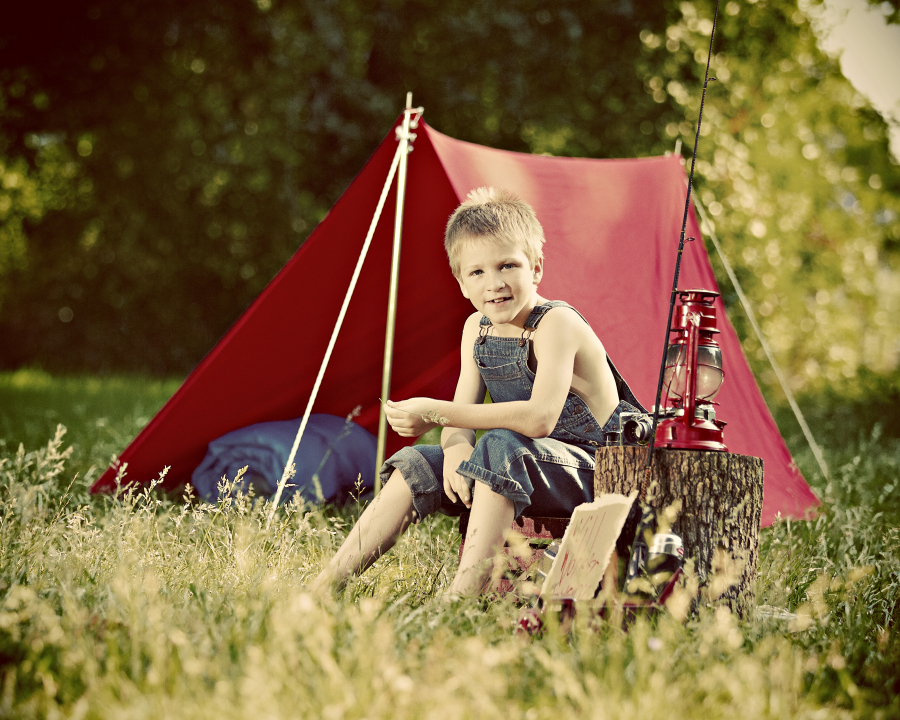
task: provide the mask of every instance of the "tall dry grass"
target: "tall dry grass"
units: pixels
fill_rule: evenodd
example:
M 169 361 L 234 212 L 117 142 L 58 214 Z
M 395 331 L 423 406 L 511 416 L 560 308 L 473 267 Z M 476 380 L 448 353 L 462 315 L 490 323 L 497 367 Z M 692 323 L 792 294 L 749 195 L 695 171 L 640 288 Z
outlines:
M 723 608 L 705 607 L 684 623 L 668 615 L 639 619 L 626 629 L 580 613 L 570 634 L 563 634 L 551 615 L 541 638 L 519 637 L 514 631 L 519 609 L 514 600 L 448 600 L 443 596 L 455 569 L 459 537 L 454 522 L 445 518 L 413 528 L 391 553 L 329 603 L 309 595 L 306 585 L 342 540 L 359 507 L 337 510 L 293 504 L 280 510 L 266 532 L 266 504 L 247 496 L 227 498 L 214 505 L 160 495 L 151 487 L 88 499 L 61 429 L 40 449 L 0 447 L 0 717 L 244 718 L 291 717 L 356 718 L 457 718 L 502 716 L 524 718 L 744 717 L 751 718 L 900 717 L 900 649 L 895 632 L 900 595 L 898 443 L 870 433 L 831 453 L 832 481 L 817 487 L 825 499 L 821 515 L 812 522 L 780 522 L 763 532 L 757 601 L 796 613 L 793 622 L 755 617 L 740 621 Z

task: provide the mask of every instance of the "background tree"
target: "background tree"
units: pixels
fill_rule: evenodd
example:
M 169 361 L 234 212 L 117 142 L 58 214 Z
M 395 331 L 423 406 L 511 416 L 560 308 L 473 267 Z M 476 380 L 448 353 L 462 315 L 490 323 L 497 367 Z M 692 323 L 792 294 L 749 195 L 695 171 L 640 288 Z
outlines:
M 690 156 L 714 7 L 710 1 L 651 3 L 522 2 L 510 10 L 482 0 L 278 1 L 75 0 L 50 21 L 22 3 L 0 32 L 0 161 L 4 167 L 0 200 L 0 333 L 11 339 L 0 351 L 0 365 L 38 364 L 57 370 L 130 370 L 183 374 L 195 364 L 290 256 L 355 175 L 394 121 L 410 88 L 436 128 L 457 138 L 514 150 L 594 157 L 627 157 L 671 152 L 679 138 Z M 810 20 L 817 6 L 785 0 L 729 1 L 721 9 L 701 143 L 696 187 L 796 389 L 868 376 L 894 377 L 898 361 L 898 275 L 900 178 L 887 150 L 886 126 L 817 47 Z M 740 311 L 731 314 L 764 381 L 771 381 Z M 723 278 L 727 304 L 736 300 Z
M 389 129 L 409 88 L 441 130 L 469 140 L 522 150 L 558 150 L 583 115 L 594 129 L 568 144 L 582 154 L 627 155 L 644 140 L 633 119 L 659 113 L 634 77 L 633 59 L 640 51 L 639 30 L 664 27 L 664 11 L 629 5 L 588 8 L 579 3 L 534 2 L 499 11 L 489 2 L 269 2 L 79 1 L 49 21 L 35 9 L 16 6 L 25 16 L 3 26 L 2 75 L 4 156 L 29 168 L 28 178 L 47 167 L 69 179 L 68 196 L 36 210 L 7 252 L 0 331 L 16 340 L 3 346 L 2 365 L 37 363 L 56 369 L 129 369 L 156 372 L 187 372 L 289 257 L 340 194 Z
M 710 86 L 697 168 L 699 195 L 708 207 L 715 227 L 745 289 L 754 300 L 765 333 L 796 390 L 840 382 L 845 388 L 861 378 L 892 373 L 897 369 L 900 332 L 900 175 L 889 154 L 886 124 L 842 76 L 836 62 L 820 53 L 809 21 L 814 5 L 765 1 L 724 4 L 712 72 L 719 80 Z M 669 108 L 662 118 L 665 135 L 693 142 L 687 131 L 698 110 L 699 96 L 678 78 L 698 73 L 706 58 L 711 7 L 705 3 L 682 3 L 662 37 L 645 34 L 645 72 L 656 98 Z M 768 383 L 775 383 L 754 335 L 739 312 L 733 314 L 747 351 Z

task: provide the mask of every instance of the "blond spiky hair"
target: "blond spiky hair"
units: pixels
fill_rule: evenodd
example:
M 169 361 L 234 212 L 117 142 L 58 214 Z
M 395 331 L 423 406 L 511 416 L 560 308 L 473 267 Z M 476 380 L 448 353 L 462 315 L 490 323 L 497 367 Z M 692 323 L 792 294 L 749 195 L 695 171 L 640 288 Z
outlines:
M 533 267 L 543 257 L 542 248 L 545 241 L 543 230 L 531 206 L 507 190 L 483 187 L 472 190 L 464 201 L 449 218 L 445 234 L 445 247 L 453 274 L 458 278 L 460 271 L 459 249 L 462 241 L 479 238 L 501 241 L 513 241 L 522 249 Z

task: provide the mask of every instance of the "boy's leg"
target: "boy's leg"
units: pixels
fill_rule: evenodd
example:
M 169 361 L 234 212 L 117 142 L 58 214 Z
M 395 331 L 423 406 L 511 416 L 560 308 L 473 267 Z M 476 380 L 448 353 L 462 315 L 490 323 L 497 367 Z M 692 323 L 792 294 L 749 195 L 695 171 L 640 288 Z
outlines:
M 489 561 L 503 546 L 505 533 L 511 528 L 514 519 L 515 509 L 513 501 L 495 492 L 482 482 L 475 482 L 474 495 L 465 543 L 459 569 L 449 589 L 451 593 L 467 595 L 480 593 L 492 569 L 492 565 Z
M 368 506 L 338 551 L 314 582 L 314 586 L 321 589 L 332 583 L 342 582 L 352 575 L 361 573 L 385 552 L 390 549 L 412 521 L 414 514 L 411 490 L 399 472 L 395 470 L 382 490 Z

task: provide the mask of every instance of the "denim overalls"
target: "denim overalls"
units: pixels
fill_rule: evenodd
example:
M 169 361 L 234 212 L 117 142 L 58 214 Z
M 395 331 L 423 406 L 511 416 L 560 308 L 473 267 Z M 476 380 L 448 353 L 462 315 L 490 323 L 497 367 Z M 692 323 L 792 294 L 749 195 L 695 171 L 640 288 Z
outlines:
M 549 438 L 532 438 L 507 429 L 488 430 L 477 442 L 469 460 L 460 464 L 457 472 L 468 479 L 471 490 L 476 480 L 486 483 L 493 491 L 513 500 L 516 515 L 569 517 L 577 505 L 593 500 L 593 475 L 595 448 L 604 445 L 604 432 L 618 429 L 618 415 L 624 411 L 645 411 L 608 357 L 621 402 L 602 426 L 580 397 L 569 390 L 561 415 Z M 480 334 L 474 346 L 474 358 L 493 402 L 529 400 L 535 376 L 528 366 L 531 336 L 547 312 L 554 307 L 572 307 L 561 301 L 554 301 L 535 307 L 526 322 L 522 338 L 503 338 L 490 334 L 492 326 L 487 317 L 481 317 Z M 443 490 L 443 452 L 441 446 L 419 445 L 403 448 L 387 460 L 381 470 L 382 481 L 386 482 L 394 469 L 398 469 L 411 489 L 414 507 L 420 519 L 437 510 L 455 516 L 466 509 L 461 502 L 452 503 Z

